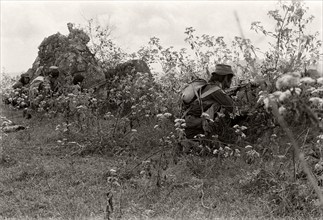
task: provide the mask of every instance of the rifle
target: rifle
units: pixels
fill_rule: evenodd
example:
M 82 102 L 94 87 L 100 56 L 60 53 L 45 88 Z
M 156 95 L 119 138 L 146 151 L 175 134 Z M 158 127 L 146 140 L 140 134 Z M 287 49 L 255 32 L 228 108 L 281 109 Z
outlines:
M 254 87 L 258 87 L 260 85 L 254 82 L 248 81 L 249 82 L 242 83 L 237 86 L 235 86 L 225 90 L 226 94 L 230 96 L 234 96 L 238 93 L 237 92 L 244 88 L 248 87 L 250 88 Z
M 237 93 L 239 91 L 243 88 L 248 87 L 246 86 L 250 85 L 250 83 L 244 83 L 246 84 L 241 84 L 237 86 L 233 87 L 230 88 L 225 90 L 226 94 L 230 96 L 235 96 Z

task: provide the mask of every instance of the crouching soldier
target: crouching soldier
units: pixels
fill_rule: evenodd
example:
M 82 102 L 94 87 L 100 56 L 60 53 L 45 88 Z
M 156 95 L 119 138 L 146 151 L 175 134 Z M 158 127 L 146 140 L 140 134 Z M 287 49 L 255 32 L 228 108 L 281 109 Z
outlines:
M 18 82 L 16 82 L 12 87 L 13 89 L 14 90 L 8 93 L 5 93 L 4 100 L 6 104 L 10 104 L 18 108 L 24 108 L 28 106 L 28 88 L 30 80 L 30 77 L 28 73 L 23 73 L 25 74 L 21 74 L 21 76 Z
M 42 101 L 46 98 L 50 98 L 53 94 L 54 93 L 58 91 L 59 87 L 59 85 L 58 81 L 59 73 L 58 67 L 54 66 L 50 66 L 48 76 L 39 76 L 34 79 L 31 83 L 29 90 L 29 94 L 31 106 L 34 109 L 36 109 Z
M 21 75 L 21 76 L 18 82 L 17 82 L 11 87 L 14 89 L 20 88 L 21 89 L 23 87 L 27 86 L 30 82 L 30 78 L 29 74 L 25 73 L 24 73 L 22 74 Z
M 230 88 L 234 74 L 230 65 L 218 64 L 216 68 L 208 82 L 205 81 L 205 85 L 202 85 L 195 93 L 193 100 L 189 102 L 189 105 L 186 105 L 186 109 L 182 116 L 185 120 L 186 127 L 185 128 L 186 144 L 180 143 L 182 150 L 187 151 L 188 149 L 192 149 L 193 145 L 197 145 L 201 144 L 202 137 L 206 140 L 210 139 L 215 134 L 214 125 L 214 119 L 220 114 L 224 114 L 229 118 L 230 113 L 233 113 L 234 109 L 234 103 L 230 96 L 225 93 L 225 89 Z M 202 143 L 210 144 L 207 141 L 202 141 Z
M 205 134 L 205 130 L 206 128 L 203 124 L 204 118 L 209 117 L 210 119 L 214 119 L 217 112 L 222 111 L 226 114 L 232 113 L 234 108 L 234 104 L 232 99 L 223 91 L 230 87 L 234 74 L 230 65 L 218 64 L 215 71 L 212 75 L 207 84 L 201 90 L 201 97 L 193 101 L 185 117 L 186 126 L 185 130 L 186 138 L 190 139 L 194 139 L 195 136 L 199 134 Z M 203 94 L 207 94 L 205 97 L 203 97 Z M 201 114 L 207 112 L 209 114 Z M 208 94 L 208 91 L 213 91 Z
M 77 94 L 83 90 L 83 84 L 82 84 L 84 80 L 84 76 L 82 74 L 78 73 L 74 75 L 73 80 L 73 85 L 72 87 L 73 91 L 71 91 L 75 94 Z

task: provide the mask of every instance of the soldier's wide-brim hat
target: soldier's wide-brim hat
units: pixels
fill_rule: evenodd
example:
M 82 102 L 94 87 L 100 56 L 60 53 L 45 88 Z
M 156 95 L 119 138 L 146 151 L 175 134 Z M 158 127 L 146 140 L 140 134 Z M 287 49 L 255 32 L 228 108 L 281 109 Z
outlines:
M 49 67 L 49 72 L 54 73 L 58 73 L 59 72 L 59 68 L 56 66 L 53 66 Z
M 58 67 L 56 66 L 50 66 L 49 69 L 52 70 L 58 70 Z
M 211 74 L 224 75 L 234 75 L 234 71 L 233 73 L 232 68 L 230 65 L 221 64 L 217 64 L 216 67 L 215 71 Z
M 54 78 L 57 78 L 59 75 L 59 68 L 55 66 L 51 66 L 50 68 L 49 66 L 49 75 Z
M 27 73 L 23 73 L 22 75 L 21 73 L 21 77 L 30 78 L 30 75 Z

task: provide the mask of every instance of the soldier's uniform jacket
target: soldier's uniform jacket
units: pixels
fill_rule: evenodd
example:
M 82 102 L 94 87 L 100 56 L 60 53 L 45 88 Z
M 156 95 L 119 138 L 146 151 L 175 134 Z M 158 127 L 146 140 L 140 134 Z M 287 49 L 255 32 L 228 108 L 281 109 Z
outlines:
M 50 94 L 51 90 L 50 82 L 48 78 L 49 77 L 38 76 L 32 81 L 29 90 L 29 96 L 32 107 L 38 106 L 41 101 L 48 95 Z
M 187 138 L 191 139 L 196 135 L 206 133 L 203 127 L 203 123 L 201 117 L 202 113 L 205 112 L 209 113 L 210 119 L 214 119 L 216 113 L 222 108 L 227 113 L 232 113 L 234 109 L 234 104 L 232 99 L 224 92 L 220 83 L 212 83 L 214 84 L 209 84 L 202 90 L 202 94 L 206 92 L 216 85 L 219 89 L 203 98 L 202 99 L 202 108 L 198 101 L 194 101 L 191 105 L 190 109 L 187 113 L 185 117 L 186 125 L 185 133 Z
M 202 113 L 202 109 L 205 110 L 204 111 L 208 109 L 213 105 L 214 106 L 214 110 L 215 112 L 219 111 L 221 107 L 225 109 L 228 112 L 232 113 L 233 111 L 233 105 L 234 105 L 233 101 L 222 89 L 222 87 L 220 83 L 214 83 L 212 84 L 208 84 L 202 91 L 202 93 L 206 92 L 214 86 L 216 86 L 220 87 L 220 89 L 212 93 L 204 98 L 202 98 L 202 102 L 203 108 L 200 106 L 199 102 L 195 102 L 193 103 L 191 108 L 187 114 L 187 115 L 191 115 L 196 117 L 200 117 Z

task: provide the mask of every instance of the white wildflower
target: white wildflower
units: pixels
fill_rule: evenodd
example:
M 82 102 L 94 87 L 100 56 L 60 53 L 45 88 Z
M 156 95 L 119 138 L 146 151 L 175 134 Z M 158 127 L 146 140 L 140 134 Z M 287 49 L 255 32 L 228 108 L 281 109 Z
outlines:
M 309 88 L 305 91 L 312 92 L 317 89 L 315 87 L 311 87 Z
M 323 99 L 318 97 L 312 97 L 308 100 L 311 102 L 316 105 L 322 105 L 323 103 Z
M 264 95 L 260 95 L 257 101 L 257 103 L 259 103 L 263 101 L 265 97 Z
M 271 94 L 273 95 L 277 98 L 279 98 L 283 92 L 281 91 L 276 91 L 273 93 Z
M 164 116 L 168 118 L 172 116 L 172 114 L 170 113 L 164 113 Z
M 290 98 L 291 96 L 292 95 L 290 90 L 286 90 L 286 91 L 282 93 L 279 97 L 279 101 L 283 102 L 284 101 Z
M 110 169 L 110 173 L 115 173 L 118 172 L 114 169 Z
M 175 123 L 180 122 L 181 122 L 182 119 L 178 119 L 178 118 L 174 120 Z
M 201 116 L 202 117 L 206 118 L 210 118 L 209 114 L 205 112 L 203 112 Z
M 285 107 L 283 106 L 281 106 L 281 108 L 280 106 L 278 110 L 280 115 L 285 115 L 287 111 Z
M 242 138 L 246 138 L 246 136 L 242 131 L 241 136 Z
M 86 109 L 86 106 L 82 105 L 75 107 L 78 109 Z
M 251 149 L 253 147 L 251 145 L 247 145 L 246 147 L 245 145 L 245 149 Z
M 242 131 L 247 129 L 247 127 L 246 126 L 242 126 L 240 127 Z
M 232 149 L 227 146 L 225 146 L 225 148 L 223 149 L 231 151 L 230 150 Z
M 299 88 L 295 88 L 295 92 L 297 95 L 301 95 L 300 94 L 302 90 Z
M 239 128 L 239 124 L 238 126 L 237 124 L 232 127 L 236 129 Z
M 159 119 L 165 118 L 164 117 L 164 115 L 162 114 L 158 114 L 155 116 Z
M 318 88 L 311 91 L 312 96 L 313 95 L 319 95 L 320 92 L 323 92 L 323 88 Z
M 315 83 L 315 79 L 314 79 L 310 77 L 304 77 L 300 79 L 301 84 L 302 83 L 309 84 L 314 84 Z
M 316 172 L 322 172 L 323 170 L 323 161 L 318 162 L 317 165 L 316 163 L 314 168 Z
M 181 125 L 182 127 L 186 127 L 186 123 L 182 123 Z
M 285 88 L 289 88 L 297 86 L 300 82 L 300 74 L 298 73 L 288 73 L 290 74 L 285 74 L 276 81 L 276 88 L 280 90 Z
M 270 101 L 268 97 L 264 98 L 263 100 L 265 107 L 265 109 L 268 109 L 270 105 Z
M 300 78 L 301 77 L 301 73 L 299 72 L 290 72 L 287 74 L 294 76 L 292 77 Z
M 321 77 L 317 79 L 317 83 L 319 84 L 323 84 L 323 77 Z
M 137 132 L 137 130 L 135 129 L 130 130 L 133 132 Z
M 217 154 L 219 152 L 216 148 L 213 152 L 213 154 Z

